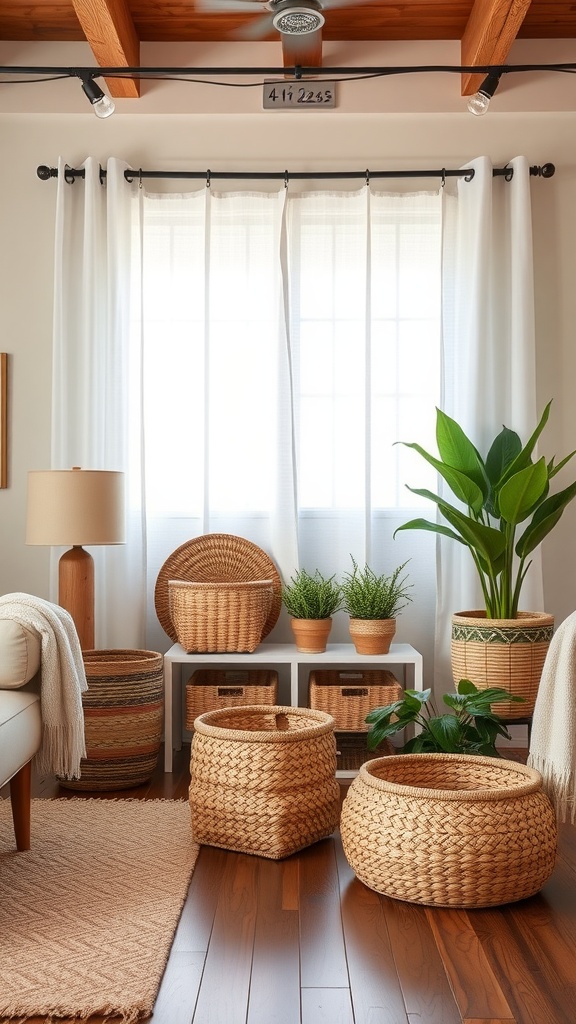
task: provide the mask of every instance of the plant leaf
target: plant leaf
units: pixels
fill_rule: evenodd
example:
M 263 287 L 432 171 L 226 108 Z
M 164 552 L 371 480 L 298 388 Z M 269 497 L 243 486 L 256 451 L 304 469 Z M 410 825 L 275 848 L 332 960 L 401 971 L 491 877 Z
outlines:
M 498 500 L 501 517 L 507 522 L 514 526 L 523 521 L 534 507 L 546 493 L 548 486 L 548 472 L 544 456 L 535 463 L 520 471 L 506 481 L 500 491 Z
M 502 487 L 503 483 L 517 472 L 530 464 L 532 453 L 541 434 L 548 420 L 552 401 L 551 399 L 547 404 L 536 428 L 526 444 L 508 467 L 498 484 Z
M 519 435 L 514 431 L 504 426 L 493 442 L 487 456 L 485 465 L 488 478 L 493 488 L 499 483 L 505 472 L 522 450 L 522 444 Z
M 447 527 L 424 519 L 419 518 L 410 521 L 396 528 L 393 535 L 394 538 L 397 532 L 410 529 L 421 530 L 432 532 L 446 536 L 461 543 L 464 543 L 461 537 Z
M 404 443 L 406 447 L 410 448 L 418 452 L 443 478 L 447 482 L 457 499 L 473 509 L 477 514 L 481 510 L 484 500 L 483 492 L 476 482 L 464 472 L 444 463 L 428 453 L 419 445 L 415 443 Z
M 466 678 L 464 678 L 458 681 L 457 688 L 457 692 L 460 694 L 470 694 L 479 692 L 478 689 L 472 681 Z
M 427 726 L 428 730 L 432 736 L 440 751 L 456 753 L 461 749 L 460 740 L 460 727 L 456 716 L 448 714 L 432 718 L 428 721 Z
M 537 547 L 558 522 L 565 508 L 576 496 L 576 481 L 561 491 L 547 497 L 535 512 L 530 524 L 518 540 L 515 549 L 520 558 L 524 558 Z
M 439 453 L 444 464 L 458 470 L 474 482 L 480 490 L 484 500 L 488 492 L 488 483 L 483 462 L 476 448 L 456 421 L 441 410 L 437 408 L 436 437 Z

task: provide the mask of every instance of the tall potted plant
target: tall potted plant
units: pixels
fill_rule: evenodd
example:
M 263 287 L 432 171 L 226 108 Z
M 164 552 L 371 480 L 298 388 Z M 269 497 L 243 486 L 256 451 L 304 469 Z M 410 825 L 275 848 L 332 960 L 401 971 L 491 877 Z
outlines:
M 366 565 L 361 570 L 352 556 L 353 570 L 344 575 L 342 582 L 343 607 L 350 617 L 349 629 L 357 654 L 387 654 L 396 631 L 396 617 L 412 598 L 407 591 L 414 585 L 407 583 L 408 576 L 402 574 L 407 562 L 400 565 L 389 575 L 376 573 L 370 566 Z
M 419 453 L 442 477 L 460 504 L 456 505 L 426 489 L 408 488 L 435 503 L 447 525 L 418 518 L 404 524 L 396 530 L 427 530 L 449 538 L 468 548 L 479 577 L 485 604 L 485 609 L 459 612 L 452 617 L 452 668 L 455 682 L 464 676 L 481 688 L 487 688 L 489 677 L 510 692 L 524 696 L 525 705 L 502 707 L 501 715 L 510 718 L 531 716 L 544 661 L 553 630 L 553 617 L 544 613 L 519 611 L 522 586 L 531 563 L 530 556 L 558 522 L 564 510 L 576 495 L 576 481 L 557 493 L 550 493 L 550 482 L 576 453 L 572 452 L 559 462 L 542 456 L 534 460 L 533 453 L 548 419 L 551 405 L 549 401 L 530 439 L 524 445 L 516 432 L 504 426 L 483 458 L 456 421 L 438 409 L 436 431 L 439 459 L 417 444 L 402 442 Z M 512 659 L 512 644 L 519 661 Z

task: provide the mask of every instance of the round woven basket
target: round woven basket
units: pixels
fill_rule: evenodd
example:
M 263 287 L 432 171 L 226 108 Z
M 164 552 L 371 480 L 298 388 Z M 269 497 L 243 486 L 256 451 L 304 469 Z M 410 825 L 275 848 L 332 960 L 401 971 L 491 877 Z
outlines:
M 336 748 L 333 717 L 311 709 L 272 705 L 253 705 L 207 712 L 195 719 L 191 755 L 191 780 L 189 792 L 193 835 L 196 842 L 276 859 L 285 857 L 331 834 L 338 824 L 340 810 L 339 787 L 336 781 Z
M 463 611 L 452 616 L 451 650 L 452 672 L 455 683 L 464 678 L 469 679 L 480 689 L 496 686 L 523 698 L 523 702 L 505 702 L 494 705 L 494 709 L 503 720 L 524 719 L 530 717 L 533 713 L 543 666 L 553 633 L 554 618 L 550 614 L 534 612 L 519 612 L 516 619 L 488 619 L 484 611 Z
M 68 789 L 98 791 L 126 789 L 140 785 L 150 779 L 156 765 L 162 738 L 163 720 L 163 657 L 160 653 L 144 650 L 84 650 L 83 657 L 89 689 L 81 695 L 84 711 L 87 758 L 81 760 L 81 777 L 76 780 L 59 779 L 60 785 Z
M 454 754 L 402 754 L 367 761 L 351 784 L 343 805 L 340 826 L 345 856 L 360 880 L 372 889 L 401 900 L 429 905 L 463 907 L 488 907 L 520 900 L 537 892 L 553 872 L 557 842 L 555 815 L 551 802 L 543 791 L 540 773 L 510 760 Z

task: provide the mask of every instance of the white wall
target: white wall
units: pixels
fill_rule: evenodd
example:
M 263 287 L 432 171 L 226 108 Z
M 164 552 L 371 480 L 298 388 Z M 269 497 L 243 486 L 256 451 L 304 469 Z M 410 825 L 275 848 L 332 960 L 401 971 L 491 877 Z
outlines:
M 116 114 L 105 122 L 95 119 L 76 81 L 3 86 L 0 92 L 0 350 L 10 353 L 9 489 L 0 492 L 0 593 L 22 590 L 50 598 L 48 550 L 27 547 L 24 542 L 27 471 L 49 467 L 54 185 L 35 176 L 38 164 L 56 165 L 59 155 L 77 166 L 89 153 L 104 161 L 110 154 L 127 160 L 135 167 L 167 169 L 268 170 L 396 169 L 400 167 L 456 167 L 483 153 L 502 163 L 520 153 L 536 164 L 554 162 L 557 172 L 551 180 L 533 179 L 539 404 L 555 399 L 542 453 L 563 455 L 576 447 L 576 350 L 573 339 L 576 320 L 576 76 L 549 73 L 506 76 L 486 118 L 469 115 L 459 91 L 459 76 L 419 75 L 340 85 L 338 108 L 328 111 L 262 111 L 260 90 L 147 82 L 142 100 L 118 100 Z M 546 607 L 559 621 L 576 608 L 575 553 L 576 508 L 569 510 L 544 547 Z M 142 47 L 144 64 L 234 66 L 241 63 L 276 66 L 280 52 L 274 44 L 234 46 Z M 383 44 L 373 48 L 331 43 L 324 58 L 340 65 L 460 63 L 456 43 L 428 44 Z M 94 63 L 85 45 L 0 44 L 1 64 L 77 65 Z M 570 60 L 567 43 L 517 43 L 510 63 Z M 566 469 L 562 481 L 573 479 Z

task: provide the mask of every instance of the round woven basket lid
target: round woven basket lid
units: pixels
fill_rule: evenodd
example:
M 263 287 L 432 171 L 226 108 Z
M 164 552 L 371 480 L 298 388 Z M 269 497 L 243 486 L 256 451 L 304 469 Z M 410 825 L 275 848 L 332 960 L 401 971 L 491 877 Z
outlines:
M 273 596 L 270 611 L 262 632 L 262 639 L 271 631 L 278 619 L 282 604 L 282 582 L 276 566 L 267 554 L 253 542 L 234 535 L 218 533 L 204 535 L 186 542 L 170 554 L 159 571 L 155 587 L 155 610 L 161 626 L 175 643 L 178 639 L 169 611 L 169 580 L 180 580 L 190 582 L 213 582 L 228 583 L 273 580 Z

